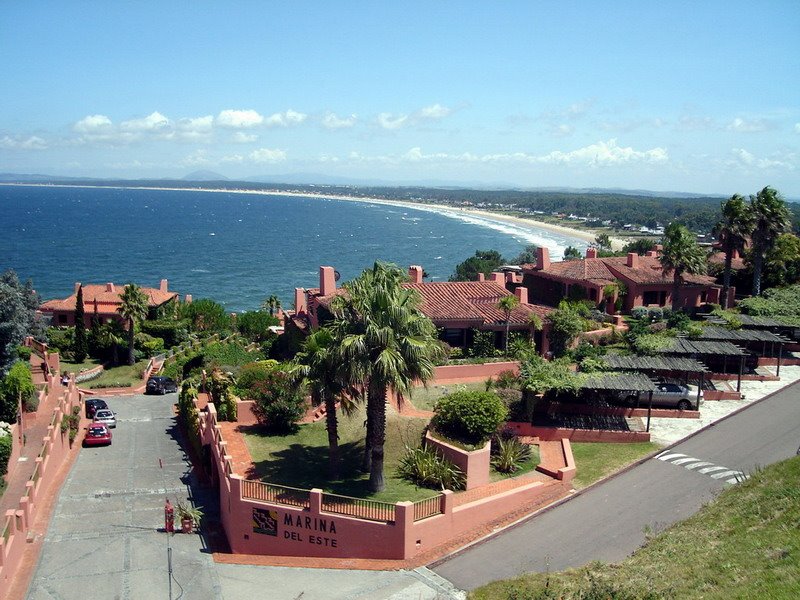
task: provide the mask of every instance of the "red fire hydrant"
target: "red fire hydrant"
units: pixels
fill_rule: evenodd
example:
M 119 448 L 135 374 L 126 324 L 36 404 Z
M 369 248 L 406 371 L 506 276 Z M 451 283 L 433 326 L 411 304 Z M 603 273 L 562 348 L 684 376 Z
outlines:
M 174 532 L 174 509 L 171 503 L 167 497 L 164 508 L 165 528 L 165 532 Z

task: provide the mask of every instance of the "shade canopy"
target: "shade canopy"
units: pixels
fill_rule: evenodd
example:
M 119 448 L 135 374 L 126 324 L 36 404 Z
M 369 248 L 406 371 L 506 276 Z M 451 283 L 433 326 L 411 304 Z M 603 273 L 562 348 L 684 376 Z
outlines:
M 603 362 L 609 367 L 616 370 L 645 371 L 680 371 L 690 373 L 707 373 L 711 371 L 702 363 L 694 359 L 682 357 L 662 356 L 626 356 L 610 354 L 602 357 Z
M 641 373 L 633 373 L 622 372 L 618 373 L 611 373 L 593 374 L 587 377 L 581 385 L 582 389 L 606 391 L 626 391 L 649 392 L 658 390 L 656 385 L 646 376 Z

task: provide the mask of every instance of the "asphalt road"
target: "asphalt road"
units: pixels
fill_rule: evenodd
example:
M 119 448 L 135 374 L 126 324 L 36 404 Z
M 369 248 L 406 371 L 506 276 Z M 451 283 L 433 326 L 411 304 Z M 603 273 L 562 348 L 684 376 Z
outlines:
M 800 444 L 800 381 L 716 424 L 672 448 L 660 458 L 650 459 L 626 472 L 605 482 L 558 506 L 434 565 L 432 569 L 460 589 L 470 590 L 495 580 L 509 578 L 528 572 L 556 571 L 584 565 L 594 560 L 617 563 L 641 546 L 647 532 L 656 532 L 692 514 L 737 476 L 734 471 L 747 473 L 756 468 L 794 456 Z
M 164 396 L 134 396 L 108 399 L 109 407 L 117 413 L 118 425 L 113 431 L 112 446 L 82 449 L 62 489 L 44 541 L 38 565 L 28 592 L 28 600 L 94 597 L 112 599 L 169 598 L 168 551 L 171 547 L 173 571 L 173 598 L 209 598 L 220 597 L 219 585 L 210 554 L 203 552 L 203 541 L 200 535 L 168 535 L 157 530 L 163 527 L 163 506 L 166 495 L 174 502 L 190 497 L 191 474 L 185 456 L 174 436 L 175 422 L 171 407 L 177 397 L 174 393 Z

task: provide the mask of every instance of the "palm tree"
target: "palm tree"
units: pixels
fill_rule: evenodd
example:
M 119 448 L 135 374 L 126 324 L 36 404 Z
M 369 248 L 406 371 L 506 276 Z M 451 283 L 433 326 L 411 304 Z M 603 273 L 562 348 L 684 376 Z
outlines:
M 504 350 L 505 355 L 508 355 L 509 332 L 510 324 L 510 318 L 511 314 L 516 307 L 519 306 L 520 302 L 516 295 L 509 294 L 501 298 L 495 306 L 505 314 L 505 327 Z
M 707 264 L 707 258 L 702 248 L 698 245 L 694 236 L 686 227 L 673 222 L 667 227 L 662 241 L 663 249 L 659 259 L 665 273 L 673 272 L 672 310 L 680 310 L 679 294 L 684 274 L 701 274 L 705 272 Z
M 346 383 L 342 370 L 342 364 L 338 355 L 339 340 L 335 338 L 331 329 L 323 328 L 315 331 L 306 338 L 301 352 L 296 355 L 295 360 L 303 377 L 310 388 L 313 405 L 324 404 L 326 411 L 326 425 L 329 447 L 329 474 L 332 481 L 339 477 L 338 425 L 336 402 L 340 400 L 345 414 L 354 412 L 356 404 L 347 401 L 355 395 L 355 391 Z
M 730 199 L 722 203 L 721 208 L 722 218 L 714 227 L 713 233 L 721 243 L 725 258 L 723 281 L 723 287 L 721 303 L 723 309 L 728 308 L 728 298 L 730 286 L 732 257 L 735 251 L 743 252 L 748 240 L 753 232 L 753 216 L 746 203 L 745 198 L 738 194 L 734 194 Z
M 263 310 L 269 310 L 270 316 L 274 316 L 275 311 L 281 309 L 281 303 L 279 298 L 275 295 L 271 295 L 262 303 L 261 308 Z
M 768 186 L 750 198 L 750 210 L 752 214 L 754 223 L 752 235 L 753 281 L 752 295 L 758 296 L 761 292 L 761 277 L 765 255 L 774 245 L 778 237 L 789 230 L 791 223 L 791 218 L 789 210 L 785 202 L 777 191 Z
M 121 326 L 118 321 L 113 321 L 98 327 L 97 332 L 97 342 L 102 346 L 111 349 L 112 355 L 112 361 L 114 365 L 118 364 L 118 347 L 124 342 L 124 338 L 118 333 Z
M 135 364 L 134 346 L 135 330 L 135 324 L 145 319 L 148 311 L 148 297 L 136 284 L 129 284 L 124 287 L 123 292 L 120 297 L 121 302 L 118 311 L 123 318 L 127 321 L 128 339 L 128 364 L 131 365 Z
M 338 297 L 333 306 L 341 341 L 341 353 L 340 360 L 350 382 L 364 384 L 367 390 L 367 424 L 366 457 L 368 454 L 370 475 L 369 484 L 371 491 L 378 492 L 385 488 L 383 472 L 386 411 L 386 399 L 389 389 L 398 394 L 407 395 L 417 380 L 425 382 L 432 378 L 435 361 L 443 355 L 434 324 L 418 310 L 422 299 L 415 290 L 403 287 L 404 273 L 397 267 L 376 262 L 373 268 L 346 285 L 347 295 Z

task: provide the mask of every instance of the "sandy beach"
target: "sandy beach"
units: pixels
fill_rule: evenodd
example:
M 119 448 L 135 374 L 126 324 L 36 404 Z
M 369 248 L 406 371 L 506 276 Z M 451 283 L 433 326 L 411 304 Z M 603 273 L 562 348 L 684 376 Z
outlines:
M 386 205 L 433 212 L 444 215 L 470 215 L 489 221 L 511 224 L 518 227 L 530 230 L 543 230 L 580 240 L 586 243 L 593 243 L 598 232 L 586 229 L 576 229 L 533 219 L 511 216 L 480 209 L 456 207 L 438 204 L 425 204 L 405 201 L 320 193 L 254 189 L 200 188 L 159 187 L 155 186 L 105 186 L 27 183 L 0 183 L 2 185 L 37 187 L 90 188 L 134 189 L 143 190 L 205 192 L 214 193 L 228 193 L 269 196 L 290 196 L 360 202 Z M 626 242 L 618 238 L 611 238 L 614 250 L 621 249 Z

